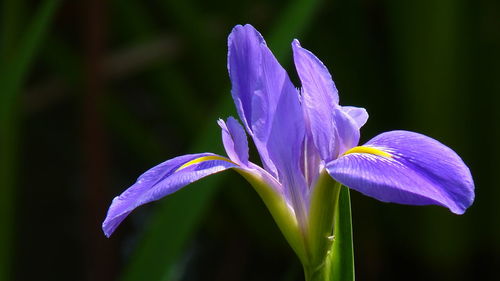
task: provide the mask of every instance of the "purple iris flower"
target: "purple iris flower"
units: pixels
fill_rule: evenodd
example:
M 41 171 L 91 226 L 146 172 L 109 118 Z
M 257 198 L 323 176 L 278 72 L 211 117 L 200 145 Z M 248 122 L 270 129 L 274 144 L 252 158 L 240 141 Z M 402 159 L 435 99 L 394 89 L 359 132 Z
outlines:
M 224 147 L 228 157 L 207 153 L 185 155 L 171 159 L 152 168 L 139 177 L 137 182 L 113 200 L 103 224 L 104 233 L 109 237 L 123 220 L 137 207 L 168 195 L 203 177 L 229 169 L 233 169 L 242 175 L 251 183 L 262 198 L 293 248 L 304 260 L 308 250 L 300 238 L 307 235 L 310 219 L 314 191 L 324 175 L 331 177 L 334 181 L 381 201 L 413 205 L 437 205 L 445 207 L 455 214 L 462 214 L 472 204 L 474 197 L 474 185 L 469 169 L 455 152 L 441 143 L 429 137 L 409 131 L 391 131 L 380 134 L 359 147 L 360 128 L 367 122 L 368 114 L 364 108 L 339 105 L 338 92 L 329 72 L 320 60 L 309 51 L 301 47 L 298 39 L 292 42 L 294 61 L 302 86 L 299 90 L 292 84 L 286 72 L 269 49 L 260 33 L 250 25 L 237 25 L 228 37 L 228 60 L 227 64 L 232 85 L 232 94 L 242 126 L 236 119 L 229 117 L 227 121 L 219 120 Z M 251 137 L 259 153 L 263 168 L 249 161 L 247 134 Z

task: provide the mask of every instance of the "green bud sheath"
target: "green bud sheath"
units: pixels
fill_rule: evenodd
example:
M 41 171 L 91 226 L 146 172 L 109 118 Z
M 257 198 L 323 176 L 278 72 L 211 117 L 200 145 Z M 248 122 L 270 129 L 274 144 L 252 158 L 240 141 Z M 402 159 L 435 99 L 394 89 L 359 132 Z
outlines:
M 330 177 L 325 171 L 322 171 L 315 186 L 312 190 L 309 214 L 308 231 L 307 240 L 309 259 L 307 264 L 303 264 L 307 280 L 307 275 L 312 276 L 323 275 L 321 272 L 325 271 L 325 262 L 333 243 L 334 237 L 335 212 L 337 207 L 340 189 L 341 185 Z M 322 280 L 315 277 L 313 280 Z

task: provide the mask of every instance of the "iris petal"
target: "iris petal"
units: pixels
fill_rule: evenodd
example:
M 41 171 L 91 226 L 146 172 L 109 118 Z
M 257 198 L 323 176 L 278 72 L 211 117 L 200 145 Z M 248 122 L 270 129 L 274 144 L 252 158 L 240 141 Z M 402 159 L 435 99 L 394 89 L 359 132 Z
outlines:
M 307 186 L 301 171 L 300 157 L 305 133 L 303 113 L 299 99 L 299 94 L 289 78 L 285 70 L 279 63 L 267 46 L 259 33 L 250 25 L 235 27 L 229 37 L 229 45 L 228 66 L 232 84 L 232 93 L 241 118 L 249 133 L 252 137 L 266 169 L 278 179 L 281 184 L 287 188 L 286 192 L 296 211 L 304 208 L 306 199 Z
M 390 157 L 385 154 L 366 153 L 369 149 L 364 151 L 355 149 L 353 153 L 349 153 L 327 164 L 327 169 L 331 176 L 341 183 L 366 195 L 385 202 L 389 202 L 413 205 L 439 205 L 449 208 L 453 213 L 462 214 L 472 203 L 474 199 L 474 184 L 469 170 L 458 155 L 452 150 L 438 141 L 417 133 L 405 131 L 391 131 L 378 135 L 363 146 L 387 153 Z
M 306 49 L 302 48 L 299 41 L 296 38 L 292 43 L 294 62 L 302 84 L 302 88 L 307 92 L 307 98 L 311 104 L 314 100 L 318 106 L 323 104 L 324 108 L 319 108 L 318 111 L 327 112 L 326 106 L 333 106 L 339 103 L 338 91 L 327 68 L 313 53 Z
M 109 237 L 123 220 L 136 208 L 142 205 L 162 198 L 175 192 L 185 186 L 204 177 L 231 168 L 239 167 L 227 158 L 210 153 L 202 153 L 180 156 L 164 162 L 152 168 L 139 177 L 137 182 L 120 195 L 114 198 L 102 226 L 105 234 Z
M 300 158 L 305 134 L 305 127 L 303 113 L 299 98 L 299 93 L 290 80 L 285 70 L 279 63 L 272 53 L 265 45 L 261 45 L 262 51 L 262 79 L 263 91 L 278 98 L 277 102 L 273 107 L 272 113 L 268 115 L 267 119 L 262 121 L 258 120 L 254 126 L 261 126 L 267 129 L 267 148 L 269 155 L 276 167 L 279 180 L 286 189 L 289 200 L 293 204 L 299 223 L 304 223 L 307 210 L 307 187 L 306 182 L 302 174 Z
M 338 107 L 339 98 L 337 90 L 330 74 L 327 69 L 320 60 L 309 51 L 301 47 L 298 40 L 294 40 L 292 44 L 294 60 L 296 69 L 302 84 L 302 96 L 304 111 L 308 118 L 314 143 L 323 160 L 331 160 L 334 156 L 337 145 L 336 131 L 335 124 L 333 120 L 333 110 Z
M 239 115 L 245 126 L 251 132 L 253 96 L 256 91 L 260 86 L 257 82 L 261 79 L 261 49 L 260 45 L 266 43 L 259 32 L 249 25 L 242 26 L 237 24 L 233 29 L 228 38 L 228 60 L 227 65 L 232 84 L 232 88 L 231 92 Z
M 328 158 L 322 158 L 327 162 L 333 158 L 330 157 L 336 158 L 347 150 L 357 145 L 359 141 L 360 135 L 358 124 L 349 114 L 344 111 L 340 107 L 333 110 L 333 117 L 335 128 L 334 132 L 335 132 L 334 138 L 337 139 L 335 149 L 331 153 Z
M 302 86 L 302 95 L 304 112 L 308 121 L 308 126 L 317 150 L 324 161 L 328 162 L 334 159 L 346 150 L 356 145 L 359 140 L 359 129 L 366 121 L 368 116 L 365 110 L 361 108 L 339 106 L 339 99 L 337 89 L 328 70 L 322 62 L 311 52 L 301 47 L 298 40 L 294 40 L 292 44 L 295 64 L 297 72 L 300 78 Z
M 260 33 L 248 24 L 243 26 L 239 25 L 235 26 L 228 38 L 228 70 L 232 85 L 231 93 L 239 115 L 246 129 L 252 138 L 259 153 L 264 166 L 274 177 L 278 174 L 274 163 L 270 158 L 266 144 L 270 131 L 270 127 L 279 98 L 279 93 L 268 91 L 265 78 L 263 72 L 263 49 L 268 49 L 264 40 Z
M 227 123 L 220 119 L 219 118 L 218 123 L 222 130 L 222 137 L 225 150 L 230 159 L 236 163 L 244 166 L 248 166 L 248 143 L 245 131 L 238 121 L 232 117 L 228 117 Z
M 347 114 L 356 122 L 358 129 L 360 129 L 367 121 L 369 116 L 368 115 L 367 111 L 363 108 L 356 107 L 350 106 L 342 106 L 342 111 Z

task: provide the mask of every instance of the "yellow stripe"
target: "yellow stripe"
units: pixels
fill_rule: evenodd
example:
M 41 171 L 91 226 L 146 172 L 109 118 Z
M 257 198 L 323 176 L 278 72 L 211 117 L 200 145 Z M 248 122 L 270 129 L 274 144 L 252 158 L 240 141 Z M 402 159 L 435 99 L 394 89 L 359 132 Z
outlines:
M 374 148 L 370 147 L 362 146 L 358 146 L 350 149 L 343 154 L 344 155 L 355 153 L 363 153 L 376 155 L 385 157 L 392 158 L 392 155 L 386 152 L 379 149 Z
M 235 163 L 226 158 L 219 156 L 204 156 L 192 160 L 184 164 L 178 168 L 175 172 L 179 171 L 192 165 L 207 161 L 214 160 L 222 160 L 230 163 L 235 164 Z

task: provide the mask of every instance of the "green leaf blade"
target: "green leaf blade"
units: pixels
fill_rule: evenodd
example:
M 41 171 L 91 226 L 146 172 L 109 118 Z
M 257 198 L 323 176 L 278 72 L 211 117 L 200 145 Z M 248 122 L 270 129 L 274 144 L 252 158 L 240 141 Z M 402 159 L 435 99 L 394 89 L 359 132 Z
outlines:
M 342 185 L 339 198 L 338 208 L 336 212 L 336 217 L 334 241 L 330 255 L 329 272 L 330 270 L 330 281 L 354 281 L 355 278 L 353 244 L 352 233 L 352 221 L 349 189 Z

